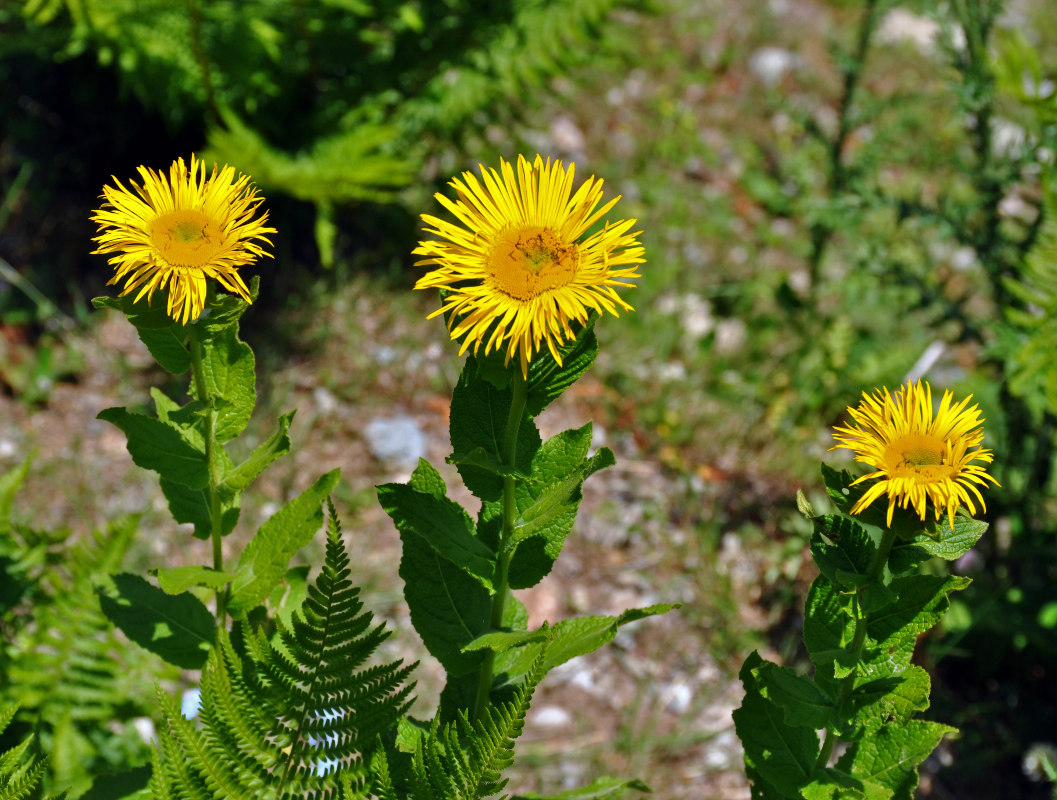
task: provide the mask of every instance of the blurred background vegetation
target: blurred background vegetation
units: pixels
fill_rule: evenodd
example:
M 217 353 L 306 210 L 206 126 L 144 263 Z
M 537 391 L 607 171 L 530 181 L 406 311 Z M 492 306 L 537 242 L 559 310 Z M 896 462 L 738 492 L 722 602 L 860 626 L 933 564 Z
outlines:
M 624 196 L 618 211 L 639 218 L 649 259 L 628 321 L 603 324 L 594 388 L 578 400 L 635 457 L 663 474 L 667 499 L 643 513 L 683 535 L 659 542 L 656 587 L 691 586 L 683 616 L 729 678 L 751 646 L 770 646 L 789 664 L 802 660 L 796 612 L 811 576 L 800 573 L 809 529 L 795 512 L 795 488 L 818 493 L 817 460 L 839 461 L 827 432 L 863 391 L 921 376 L 980 402 L 1001 488 L 988 494 L 989 536 L 954 568 L 975 578 L 924 650 L 935 683 L 933 718 L 960 726 L 962 737 L 938 750 L 922 790 L 933 797 L 1049 797 L 1041 763 L 1057 744 L 1057 501 L 1053 450 L 1057 410 L 1057 7 L 1045 0 L 769 0 L 489 0 L 0 0 L 0 383 L 13 420 L 57 414 L 56 385 L 87 386 L 101 324 L 88 305 L 110 276 L 101 256 L 91 256 L 89 215 L 111 174 L 125 181 L 141 163 L 159 169 L 193 151 L 254 176 L 277 229 L 275 260 L 261 265 L 261 307 L 246 317 L 273 407 L 306 390 L 324 389 L 354 410 L 446 394 L 457 370 L 442 331 L 420 322 L 436 298 L 410 296 L 418 215 L 455 172 L 522 152 L 564 157 Z M 62 754 L 54 784 L 88 788 L 87 769 L 133 763 L 143 744 L 131 735 L 102 733 L 107 721 L 149 714 L 149 697 L 120 700 L 102 690 L 106 677 L 146 668 L 137 654 L 82 663 L 77 692 L 57 696 L 39 680 L 76 660 L 54 641 L 54 624 L 92 592 L 61 552 L 68 535 L 79 538 L 81 564 L 118 564 L 131 542 L 127 521 L 100 523 L 106 503 L 88 487 L 50 486 L 83 495 L 60 503 L 34 485 L 34 475 L 59 476 L 72 451 L 0 430 L 13 445 L 0 451 L 0 467 L 15 467 L 37 446 L 38 461 L 0 488 L 0 579 L 0 698 L 23 702 L 22 729 L 39 724 Z M 646 742 L 637 722 L 616 733 L 632 765 L 665 796 L 685 796 L 662 776 L 697 741 L 678 732 Z M 348 512 L 369 518 L 371 466 L 345 475 Z M 738 543 L 756 588 L 732 595 L 732 574 L 717 567 L 732 540 Z M 55 529 L 19 521 L 61 508 Z M 135 365 L 111 364 L 115 386 L 134 379 Z M 11 510 L 18 483 L 27 487 L 22 517 Z M 110 637 L 99 614 L 78 624 Z M 377 332 L 386 355 L 361 345 Z M 386 380 L 397 359 L 406 373 Z

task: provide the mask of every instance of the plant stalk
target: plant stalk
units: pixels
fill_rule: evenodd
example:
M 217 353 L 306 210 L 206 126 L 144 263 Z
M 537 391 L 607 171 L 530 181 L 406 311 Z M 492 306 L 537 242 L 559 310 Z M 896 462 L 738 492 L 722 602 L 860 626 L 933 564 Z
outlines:
M 514 476 L 506 473 L 503 477 L 502 522 L 495 579 L 495 593 L 492 599 L 490 630 L 501 630 L 509 594 L 509 571 L 511 554 L 508 550 L 517 517 Z M 519 369 L 515 368 L 511 381 L 512 397 L 504 438 L 502 455 L 504 467 L 511 472 L 516 465 L 517 439 L 527 400 L 527 384 Z M 495 651 L 486 650 L 480 673 L 472 716 L 474 720 L 480 719 L 489 702 L 491 688 L 494 677 Z
M 215 403 L 209 393 L 204 371 L 202 344 L 196 332 L 191 335 L 190 350 L 193 379 L 198 400 L 206 406 L 204 439 L 209 481 L 210 535 L 213 553 L 213 568 L 220 572 L 224 570 L 222 548 L 222 510 L 219 489 L 219 477 L 216 454 L 218 445 L 216 437 L 217 415 Z M 216 601 L 216 616 L 221 625 L 225 623 L 226 613 L 227 587 L 217 588 Z
M 889 556 L 897 535 L 896 529 L 889 527 L 884 530 L 881 541 L 866 572 L 867 584 L 855 594 L 856 627 L 850 649 L 856 663 L 861 659 L 867 632 L 867 622 L 862 610 L 862 595 L 880 576 Z M 839 737 L 832 728 L 827 728 L 825 738 L 815 765 L 816 771 L 826 767 L 831 757 Z M 842 679 L 835 707 L 840 709 L 851 695 L 855 685 L 856 674 L 854 670 Z

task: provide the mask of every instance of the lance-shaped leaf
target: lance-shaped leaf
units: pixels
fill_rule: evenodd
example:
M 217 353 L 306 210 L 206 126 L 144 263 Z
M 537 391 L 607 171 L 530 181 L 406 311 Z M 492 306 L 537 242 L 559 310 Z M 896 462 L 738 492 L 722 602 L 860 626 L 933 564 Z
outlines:
M 205 662 L 216 635 L 214 617 L 198 599 L 188 592 L 173 596 L 132 574 L 123 573 L 111 577 L 111 587 L 97 589 L 101 607 L 107 618 L 133 641 L 160 656 L 169 663 L 182 668 L 199 669 Z
M 630 609 L 617 616 L 588 616 L 563 620 L 535 631 L 492 631 L 467 644 L 463 650 L 470 652 L 488 649 L 497 652 L 496 671 L 503 685 L 518 684 L 533 667 L 541 651 L 546 649 L 542 665 L 547 672 L 576 657 L 593 652 L 613 640 L 621 626 L 654 615 L 666 613 L 678 606 L 665 604 L 659 604 L 639 609 Z
M 174 424 L 140 414 L 132 413 L 121 407 L 111 407 L 100 412 L 97 417 L 113 424 L 125 433 L 129 452 L 137 466 L 157 472 L 163 478 L 193 488 L 202 488 L 208 485 L 209 473 L 205 453 L 191 445 L 182 431 Z
M 453 452 L 450 461 L 455 464 L 466 486 L 474 495 L 483 500 L 497 500 L 502 496 L 503 479 L 498 470 L 505 467 L 524 475 L 530 474 L 532 460 L 541 443 L 539 432 L 532 420 L 525 416 L 519 425 L 515 462 L 511 465 L 504 464 L 503 448 L 512 400 L 511 388 L 498 389 L 490 382 L 477 374 L 476 361 L 469 359 L 453 392 L 450 416 L 450 433 Z
M 490 594 L 494 593 L 493 581 L 497 556 L 486 544 L 476 537 L 473 521 L 463 508 L 446 497 L 441 479 L 439 488 L 434 480 L 429 482 L 430 492 L 419 491 L 411 485 L 394 483 L 379 486 L 377 492 L 380 504 L 393 520 L 401 534 L 412 535 L 422 540 L 418 543 L 405 540 L 405 547 L 429 547 L 441 558 L 475 578 Z M 417 471 L 433 473 L 440 477 L 427 462 L 422 461 Z
M 247 613 L 262 601 L 283 578 L 293 555 L 310 541 L 323 524 L 323 501 L 331 493 L 339 478 L 339 470 L 335 469 L 321 476 L 311 487 L 277 511 L 269 520 L 264 523 L 242 553 L 235 568 L 228 607 L 233 615 Z
M 754 786 L 754 796 L 772 798 L 801 798 L 800 790 L 814 779 L 815 767 L 820 751 L 820 742 L 815 730 L 811 727 L 789 725 L 781 708 L 761 694 L 755 672 L 764 662 L 755 650 L 746 660 L 740 672 L 740 677 L 746 692 L 741 706 L 733 714 L 736 732 L 744 747 L 746 770 Z
M 255 363 L 252 349 L 238 338 L 237 325 L 228 325 L 217 330 L 202 341 L 202 374 L 208 396 L 213 400 L 217 412 L 216 433 L 218 441 L 227 442 L 240 434 L 248 422 L 256 401 L 255 380 Z M 192 393 L 197 399 L 197 386 L 192 382 Z
M 400 534 L 403 547 L 399 573 L 405 584 L 404 594 L 410 610 L 413 625 L 429 651 L 442 665 L 450 677 L 464 675 L 480 667 L 483 656 L 479 653 L 462 653 L 462 647 L 490 628 L 491 598 L 485 586 L 465 570 L 443 557 L 418 534 L 401 530 Z M 444 496 L 446 489 L 443 479 L 435 469 L 423 460 L 413 473 L 408 488 L 433 497 Z
M 587 458 L 592 436 L 592 427 L 589 423 L 581 428 L 566 431 L 548 440 L 540 449 L 533 461 L 529 480 L 516 483 L 515 492 L 518 514 L 510 544 L 516 550 L 510 568 L 510 585 L 514 588 L 526 588 L 535 585 L 550 572 L 575 521 L 585 479 L 595 472 L 615 463 L 612 451 L 602 447 L 592 458 Z
M 917 765 L 924 761 L 940 742 L 944 736 L 956 732 L 954 728 L 936 723 L 918 720 L 911 720 L 899 725 L 885 726 L 875 733 L 864 738 L 845 753 L 838 763 L 838 767 L 865 781 L 881 784 L 892 791 L 893 800 L 911 800 L 918 781 Z
M 959 576 L 944 576 L 916 575 L 895 579 L 892 583 L 892 591 L 897 597 L 896 601 L 881 609 L 869 614 L 867 624 L 868 635 L 883 649 L 909 637 L 913 638 L 934 626 L 949 606 L 948 594 L 964 589 L 971 583 L 970 579 Z
M 256 448 L 246 460 L 227 472 L 219 488 L 223 497 L 235 497 L 244 490 L 273 462 L 290 451 L 291 444 L 289 430 L 296 410 L 282 415 L 278 418 L 278 429 L 264 442 Z
M 887 724 L 900 724 L 929 707 L 930 678 L 925 669 L 912 665 L 899 674 L 873 679 L 861 684 L 855 688 L 848 700 L 849 715 L 845 732 L 856 737 L 864 732 L 868 734 Z

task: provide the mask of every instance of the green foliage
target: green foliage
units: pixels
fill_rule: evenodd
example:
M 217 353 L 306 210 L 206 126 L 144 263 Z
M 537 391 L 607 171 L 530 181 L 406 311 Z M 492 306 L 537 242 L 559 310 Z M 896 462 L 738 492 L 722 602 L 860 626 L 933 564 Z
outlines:
M 5 604 L 0 610 L 0 704 L 21 706 L 16 724 L 34 726 L 51 759 L 39 765 L 39 774 L 47 790 L 70 788 L 79 793 L 91 783 L 91 775 L 120 768 L 127 759 L 146 758 L 146 747 L 131 724 L 132 718 L 146 715 L 153 702 L 148 687 L 166 672 L 157 660 L 127 645 L 114 633 L 96 600 L 95 583 L 119 566 L 138 529 L 137 517 L 123 517 L 81 539 L 71 539 L 68 531 L 39 531 L 15 522 L 10 513 L 13 492 L 28 473 L 29 462 L 0 479 L 0 553 L 0 581 L 4 586 Z
M 288 625 L 278 619 L 274 636 L 241 620 L 232 635 L 220 629 L 201 678 L 201 726 L 182 717 L 177 704 L 164 693 L 158 693 L 167 725 L 161 733 L 152 786 L 155 798 L 321 797 L 332 791 L 347 799 L 367 797 L 368 765 L 380 735 L 393 727 L 410 704 L 411 685 L 406 683 L 412 667 L 395 662 L 367 667 L 365 663 L 389 635 L 382 625 L 374 625 L 349 579 L 349 558 L 341 537 L 340 526 L 331 506 L 326 556 L 321 575 L 309 586 L 307 597 Z
M 46 760 L 37 758 L 31 755 L 26 759 L 26 753 L 32 742 L 31 738 L 26 738 L 21 743 L 10 749 L 0 752 L 0 800 L 20 800 L 31 796 L 39 786 L 46 764 Z M 0 734 L 4 733 L 17 711 L 17 706 L 0 710 Z M 47 800 L 59 800 L 67 794 L 64 792 L 59 795 L 47 798 Z
M 911 800 L 918 780 L 917 767 L 953 728 L 914 717 L 929 707 L 929 674 L 911 662 L 918 636 L 934 626 L 949 606 L 949 595 L 966 587 L 970 581 L 963 577 L 917 574 L 920 564 L 936 555 L 953 560 L 970 550 L 987 526 L 961 517 L 952 529 L 948 520 L 924 532 L 912 514 L 900 508 L 891 528 L 861 523 L 846 512 L 865 488 L 850 486 L 851 476 L 823 467 L 825 484 L 840 513 L 815 516 L 804 501 L 800 505 L 816 526 L 810 550 L 822 574 L 811 585 L 805 611 L 804 640 L 815 670 L 811 678 L 766 661 L 754 652 L 744 663 L 740 676 L 747 695 L 733 717 L 756 796 L 776 800 L 783 798 L 864 798 L 868 800 Z M 832 758 L 838 740 L 848 746 L 834 763 Z M 821 742 L 817 731 L 826 732 Z

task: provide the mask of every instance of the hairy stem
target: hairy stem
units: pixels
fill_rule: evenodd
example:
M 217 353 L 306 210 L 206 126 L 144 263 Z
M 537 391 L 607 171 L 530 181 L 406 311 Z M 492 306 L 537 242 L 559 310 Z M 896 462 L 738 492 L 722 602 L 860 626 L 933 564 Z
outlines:
M 209 392 L 204 372 L 202 346 L 197 334 L 192 334 L 190 348 L 193 379 L 198 400 L 206 406 L 204 439 L 209 481 L 210 535 L 213 553 L 213 569 L 223 572 L 222 537 L 222 512 L 219 485 L 220 481 L 216 457 L 218 444 L 216 437 L 217 415 L 215 404 Z M 217 589 L 216 602 L 216 617 L 222 625 L 226 616 L 227 588 Z
M 856 663 L 861 659 L 867 632 L 867 621 L 862 610 L 862 596 L 880 577 L 898 533 L 890 527 L 885 529 L 880 543 L 866 572 L 867 584 L 855 595 L 855 612 L 856 626 L 850 649 Z M 838 737 L 833 728 L 827 728 L 825 738 L 815 766 L 816 770 L 826 767 L 833 753 Z M 855 687 L 856 674 L 854 670 L 841 681 L 836 706 L 839 711 L 850 696 Z
M 509 593 L 509 571 L 511 554 L 508 549 L 517 515 L 514 477 L 508 474 L 503 476 L 502 527 L 499 544 L 494 595 L 492 599 L 490 626 L 492 630 L 501 630 Z M 524 415 L 527 397 L 527 384 L 520 371 L 516 368 L 512 380 L 512 399 L 504 437 L 502 456 L 504 467 L 511 469 L 515 466 L 518 434 L 521 422 Z M 487 649 L 482 663 L 472 718 L 479 719 L 488 705 L 494 674 L 495 652 Z

